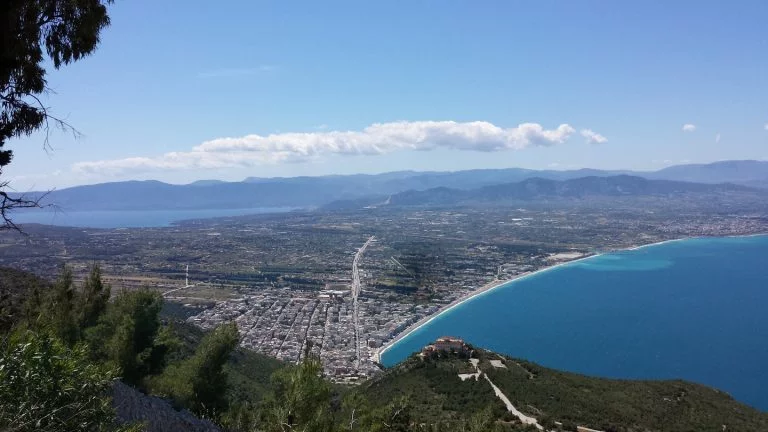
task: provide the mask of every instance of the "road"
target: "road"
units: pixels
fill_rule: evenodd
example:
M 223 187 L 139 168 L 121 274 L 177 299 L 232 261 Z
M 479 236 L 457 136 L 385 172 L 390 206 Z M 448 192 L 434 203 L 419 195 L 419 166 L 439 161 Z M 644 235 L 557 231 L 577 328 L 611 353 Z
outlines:
M 356 354 L 355 365 L 355 369 L 359 368 L 360 362 L 360 343 L 359 320 L 358 297 L 362 289 L 360 279 L 359 270 L 358 266 L 363 254 L 368 246 L 375 240 L 375 236 L 371 236 L 357 252 L 353 260 L 352 285 L 351 290 L 353 302 L 353 317 L 355 340 L 355 350 Z

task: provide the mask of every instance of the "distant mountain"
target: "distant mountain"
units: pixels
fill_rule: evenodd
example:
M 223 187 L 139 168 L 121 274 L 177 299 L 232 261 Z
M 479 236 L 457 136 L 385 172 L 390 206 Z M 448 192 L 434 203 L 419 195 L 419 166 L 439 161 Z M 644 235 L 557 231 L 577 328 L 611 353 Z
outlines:
M 752 161 L 727 161 L 704 165 L 680 165 L 653 172 L 612 171 L 585 169 L 564 171 L 544 170 L 539 171 L 519 168 L 470 170 L 451 172 L 424 172 L 402 171 L 371 175 L 339 175 L 315 177 L 271 178 L 250 177 L 241 182 L 226 182 L 215 180 L 202 180 L 186 185 L 173 185 L 156 181 L 131 181 L 82 186 L 53 191 L 45 197 L 44 203 L 54 204 L 65 210 L 124 210 L 244 208 L 269 207 L 313 207 L 327 205 L 331 202 L 365 200 L 370 196 L 384 201 L 388 196 L 410 191 L 421 191 L 438 188 L 445 188 L 466 191 L 536 179 L 540 180 L 563 181 L 584 178 L 628 175 L 650 179 L 710 183 L 728 182 L 755 187 L 768 187 L 768 162 Z M 536 185 L 528 184 L 532 188 L 547 188 L 545 184 Z M 33 197 L 43 195 L 39 192 L 26 194 Z
M 222 180 L 209 179 L 205 179 L 203 180 L 199 180 L 192 182 L 187 185 L 192 186 L 207 186 L 221 184 L 226 183 L 228 183 Z
M 489 186 L 471 190 L 464 190 L 441 187 L 422 191 L 406 191 L 389 197 L 388 205 L 419 206 L 439 205 L 443 206 L 472 204 L 477 203 L 497 203 L 542 200 L 557 200 L 616 197 L 669 196 L 684 194 L 749 193 L 768 198 L 768 192 L 739 185 L 729 184 L 707 184 L 660 180 L 649 180 L 641 177 L 625 175 L 607 177 L 593 176 L 560 181 L 541 178 L 533 178 L 514 183 Z
M 671 166 L 643 176 L 649 178 L 704 183 L 732 183 L 760 187 L 768 187 L 768 161 L 742 160 L 740 161 L 725 161 L 706 164 L 695 164 Z

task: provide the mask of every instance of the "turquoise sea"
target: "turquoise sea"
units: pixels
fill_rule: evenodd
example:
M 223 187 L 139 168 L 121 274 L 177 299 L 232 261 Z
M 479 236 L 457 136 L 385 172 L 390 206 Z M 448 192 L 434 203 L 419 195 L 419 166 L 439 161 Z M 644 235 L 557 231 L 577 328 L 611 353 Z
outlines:
M 32 223 L 61 226 L 91 228 L 123 228 L 146 227 L 164 227 L 183 220 L 201 219 L 269 213 L 280 213 L 292 210 L 291 208 L 251 208 L 249 209 L 206 209 L 184 210 L 147 210 L 107 211 L 65 211 L 44 209 L 38 210 L 21 211 L 13 214 L 12 218 L 15 223 L 22 225 Z
M 395 364 L 439 336 L 450 335 L 461 337 L 475 345 L 533 361 L 549 367 L 596 376 L 635 379 L 665 379 L 680 378 L 716 387 L 729 393 L 736 399 L 768 412 L 768 236 L 690 239 L 598 256 L 562 266 L 513 282 L 479 296 L 441 315 L 404 338 L 383 354 L 382 361 L 387 367 Z

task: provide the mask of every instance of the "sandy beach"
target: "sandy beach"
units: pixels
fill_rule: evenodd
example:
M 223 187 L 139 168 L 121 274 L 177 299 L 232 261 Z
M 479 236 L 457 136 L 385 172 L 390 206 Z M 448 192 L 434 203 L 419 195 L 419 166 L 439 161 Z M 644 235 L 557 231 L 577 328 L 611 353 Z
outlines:
M 624 249 L 616 250 L 619 251 L 631 251 L 638 250 L 649 247 L 653 246 L 657 246 L 669 243 L 676 242 L 691 239 L 695 237 L 685 237 L 681 238 L 668 240 L 636 246 Z

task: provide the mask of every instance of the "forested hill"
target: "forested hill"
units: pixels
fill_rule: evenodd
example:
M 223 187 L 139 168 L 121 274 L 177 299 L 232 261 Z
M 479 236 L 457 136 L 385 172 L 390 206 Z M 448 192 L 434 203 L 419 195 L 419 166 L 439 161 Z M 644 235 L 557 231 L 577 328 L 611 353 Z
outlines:
M 432 423 L 460 418 L 468 413 L 484 412 L 500 422 L 517 420 L 494 393 L 492 382 L 521 413 L 534 419 L 547 430 L 575 430 L 576 425 L 603 431 L 659 431 L 672 432 L 768 431 L 768 414 L 739 403 L 723 392 L 705 386 L 683 381 L 635 381 L 594 378 L 555 370 L 476 348 L 470 356 L 479 360 L 477 370 L 470 362 L 469 355 L 443 354 L 429 358 L 412 357 L 356 390 L 374 405 L 385 404 L 400 397 L 406 397 L 409 402 L 409 412 L 415 423 Z M 479 368 L 480 375 L 461 380 L 458 375 L 476 373 Z

